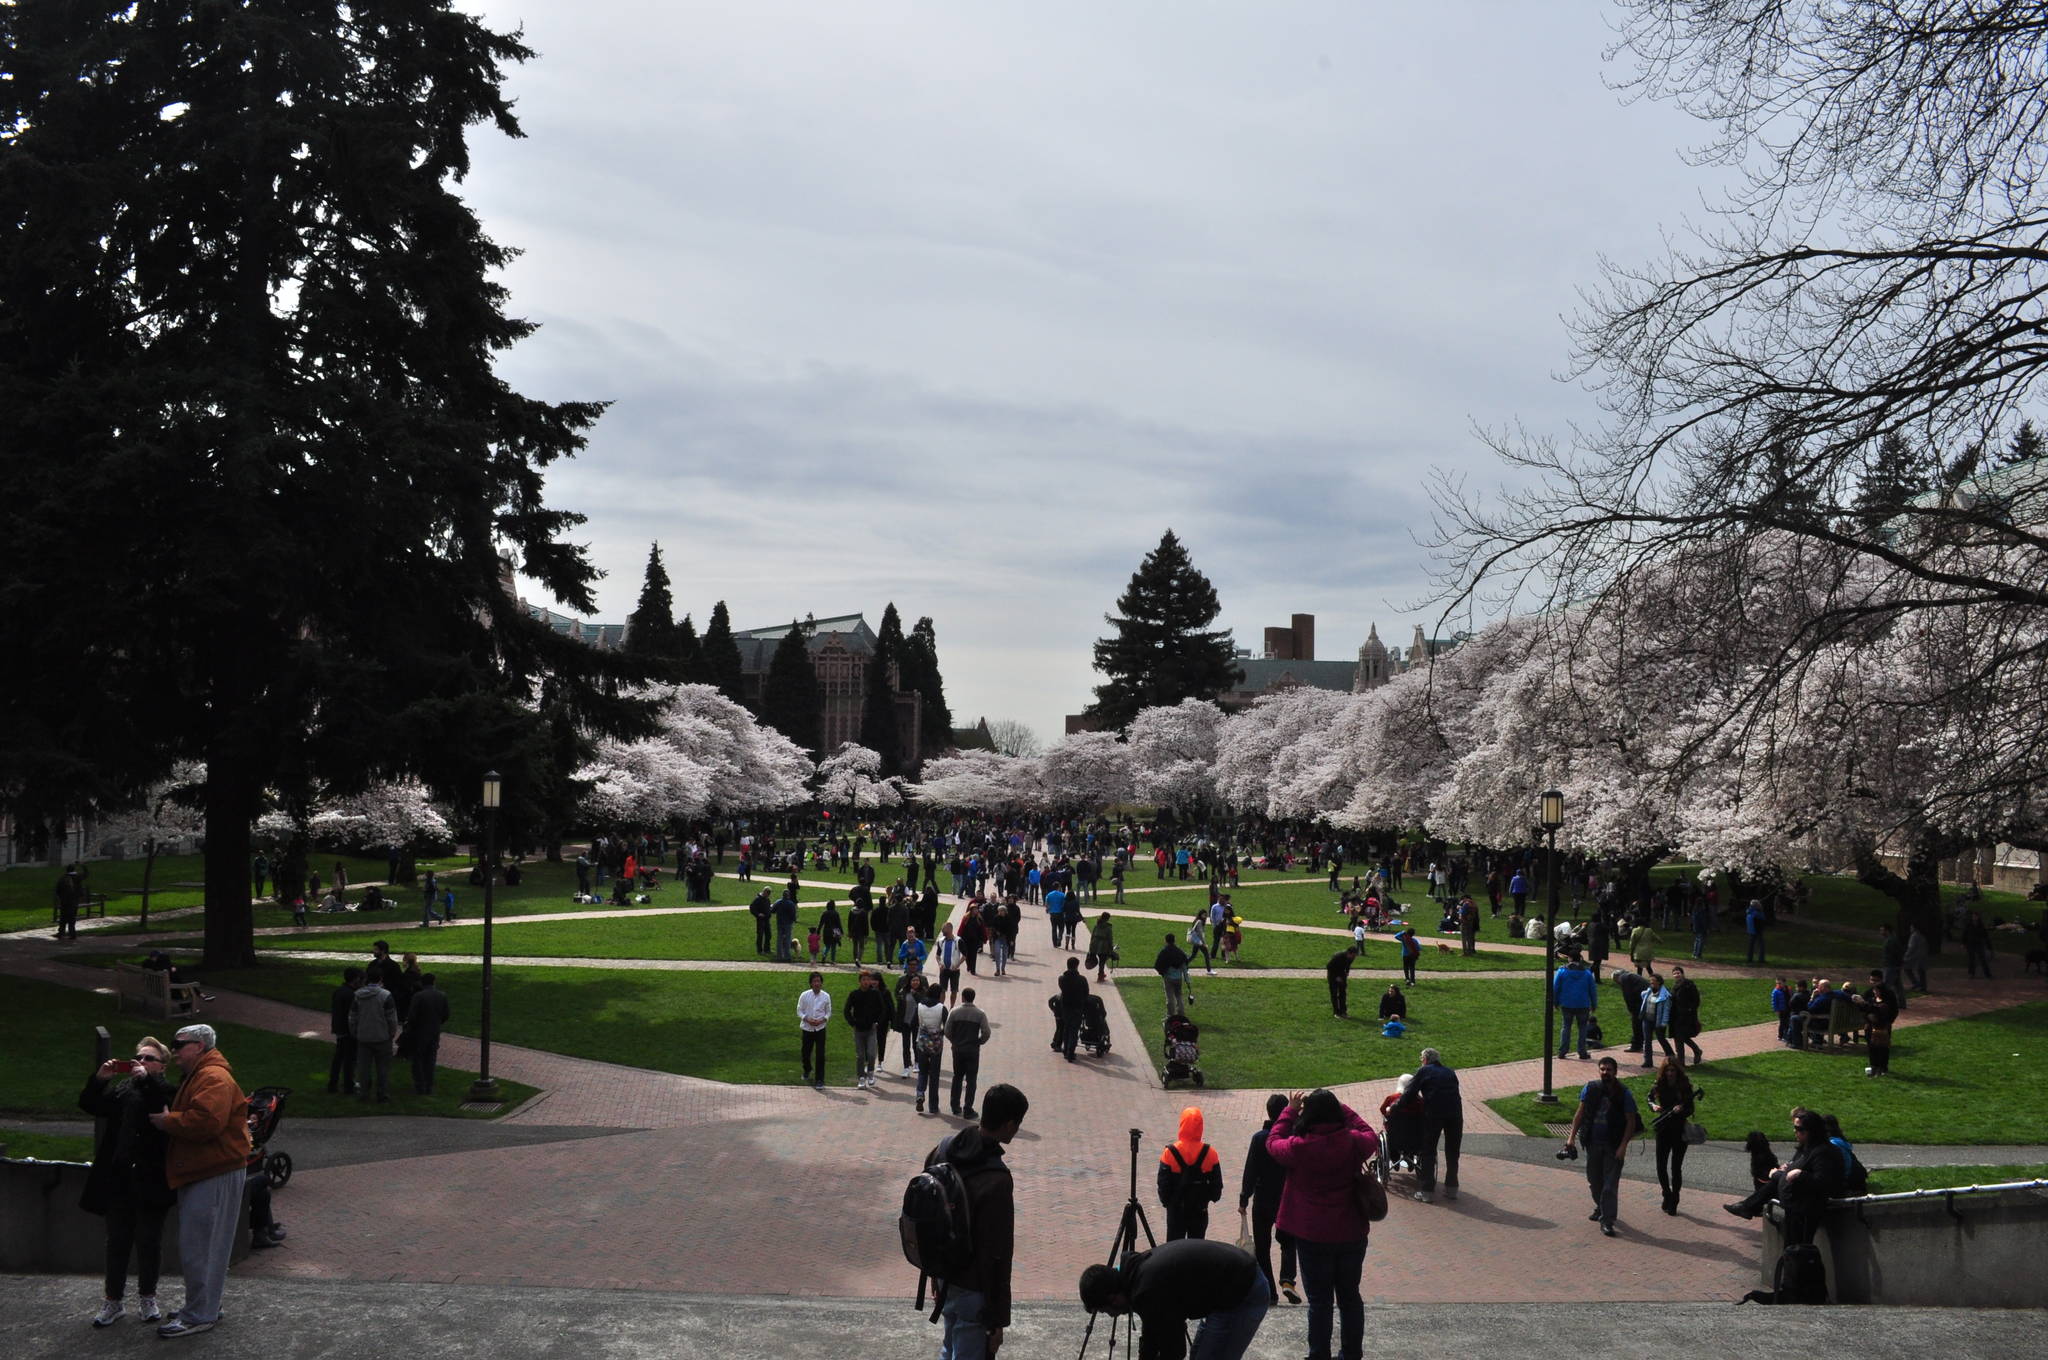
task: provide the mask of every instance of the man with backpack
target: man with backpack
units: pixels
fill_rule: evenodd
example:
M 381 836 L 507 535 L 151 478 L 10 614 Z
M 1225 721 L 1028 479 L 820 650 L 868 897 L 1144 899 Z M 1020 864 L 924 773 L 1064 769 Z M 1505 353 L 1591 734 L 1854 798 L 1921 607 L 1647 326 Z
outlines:
M 1165 1239 L 1169 1242 L 1185 1238 L 1203 1238 L 1206 1234 L 1210 1204 L 1221 1199 L 1224 1183 L 1218 1155 L 1211 1146 L 1202 1141 L 1204 1118 L 1199 1107 L 1189 1106 L 1181 1111 L 1177 1139 L 1165 1147 L 1160 1155 L 1156 1189 L 1166 1217 Z
M 942 1139 L 925 1159 L 923 1172 L 907 1187 L 899 1228 L 906 1257 L 920 1268 L 919 1305 L 926 1278 L 939 1282 L 932 1320 L 944 1320 L 939 1360 L 974 1360 L 997 1356 L 1010 1318 L 1012 1265 L 1014 1252 L 1014 1181 L 1005 1161 L 1005 1148 L 1018 1133 L 1030 1102 L 1016 1087 L 1001 1083 L 986 1091 L 980 1122 Z

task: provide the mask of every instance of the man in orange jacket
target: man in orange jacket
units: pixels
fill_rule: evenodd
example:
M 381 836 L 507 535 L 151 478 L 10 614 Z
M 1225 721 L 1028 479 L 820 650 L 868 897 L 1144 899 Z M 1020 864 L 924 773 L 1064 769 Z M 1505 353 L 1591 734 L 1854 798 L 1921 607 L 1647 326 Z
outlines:
M 252 1148 L 247 1125 L 248 1099 L 236 1082 L 228 1062 L 218 1050 L 216 1032 L 209 1025 L 197 1024 L 178 1029 L 171 1048 L 184 1075 L 168 1110 L 149 1115 L 151 1122 L 169 1136 L 165 1179 L 178 1196 L 180 1257 L 185 1281 L 184 1304 L 157 1332 L 164 1339 L 177 1338 L 210 1330 L 218 1320 L 230 1256 L 241 1220 L 246 1164 Z
M 1166 1215 L 1166 1241 L 1205 1237 L 1210 1204 L 1220 1200 L 1225 1185 L 1218 1156 L 1214 1149 L 1202 1141 L 1204 1121 L 1200 1108 L 1190 1106 L 1181 1112 L 1177 1139 L 1162 1150 L 1157 1176 L 1157 1191 Z

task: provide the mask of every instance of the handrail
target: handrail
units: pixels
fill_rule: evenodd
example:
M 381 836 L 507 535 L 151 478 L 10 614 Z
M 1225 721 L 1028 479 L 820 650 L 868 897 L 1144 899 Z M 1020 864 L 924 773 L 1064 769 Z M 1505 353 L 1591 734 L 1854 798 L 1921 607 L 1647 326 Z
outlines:
M 1941 1188 L 1930 1188 L 1857 1197 L 1832 1199 L 1828 1202 L 1830 1207 L 1839 1207 L 1921 1200 L 1939 1197 L 1953 1198 L 1958 1196 L 2016 1190 L 2033 1190 L 2048 1189 L 2048 1178 L 2025 1181 Z

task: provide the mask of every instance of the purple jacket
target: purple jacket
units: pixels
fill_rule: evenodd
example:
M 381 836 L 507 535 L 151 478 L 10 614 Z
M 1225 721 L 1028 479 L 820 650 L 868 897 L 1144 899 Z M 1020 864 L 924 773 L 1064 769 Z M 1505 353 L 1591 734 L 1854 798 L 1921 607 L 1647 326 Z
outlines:
M 1303 1240 L 1327 1244 L 1359 1242 L 1366 1238 L 1370 1227 L 1356 1208 L 1352 1188 L 1358 1169 L 1378 1151 L 1379 1138 L 1356 1111 L 1344 1105 L 1344 1124 L 1300 1128 L 1296 1110 L 1282 1110 L 1266 1138 L 1266 1152 L 1288 1172 L 1275 1225 Z

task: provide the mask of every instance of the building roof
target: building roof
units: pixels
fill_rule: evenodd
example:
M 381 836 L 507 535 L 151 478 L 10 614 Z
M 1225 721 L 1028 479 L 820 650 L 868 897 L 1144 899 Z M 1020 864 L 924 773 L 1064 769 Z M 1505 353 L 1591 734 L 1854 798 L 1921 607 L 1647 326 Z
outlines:
M 833 639 L 855 655 L 871 655 L 877 642 L 876 636 L 865 622 L 863 614 L 856 614 L 811 621 L 812 631 L 807 641 L 807 650 L 814 655 Z M 745 630 L 734 634 L 744 673 L 766 673 L 770 667 L 776 647 L 788 633 L 791 625 L 785 624 Z
M 1353 687 L 1356 663 L 1349 661 L 1291 660 L 1256 658 L 1240 658 L 1235 663 L 1243 674 L 1234 691 L 1259 693 L 1290 684 L 1295 684 L 1350 693 Z

